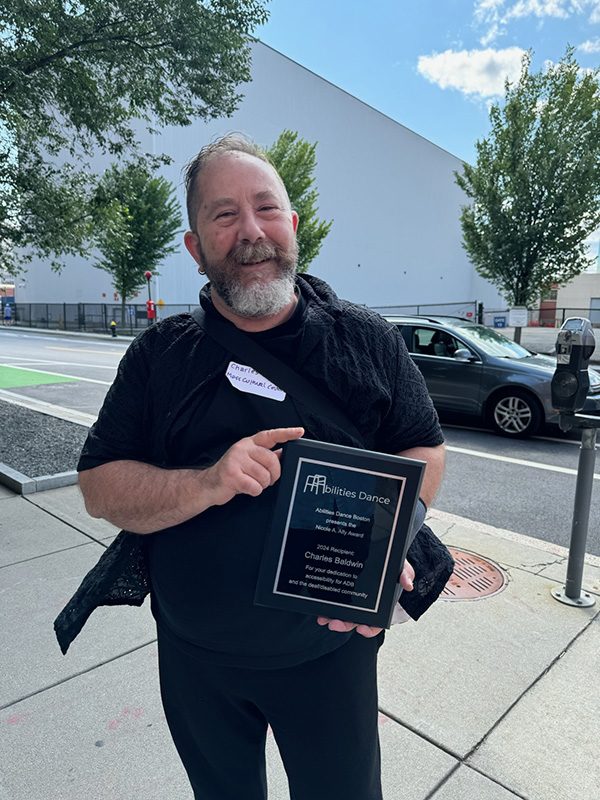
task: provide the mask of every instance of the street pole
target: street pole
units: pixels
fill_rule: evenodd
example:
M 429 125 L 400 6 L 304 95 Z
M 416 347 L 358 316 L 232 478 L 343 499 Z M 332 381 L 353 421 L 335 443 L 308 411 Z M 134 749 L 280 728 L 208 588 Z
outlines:
M 151 285 L 152 272 L 148 270 L 149 271 L 145 271 L 144 275 L 147 281 L 148 295 L 147 322 L 149 327 L 154 322 L 154 318 L 150 316 L 150 312 L 152 308 Z
M 581 428 L 582 436 L 578 467 L 566 581 L 564 587 L 550 591 L 552 596 L 561 603 L 578 607 L 592 607 L 595 603 L 595 598 L 589 593 L 582 590 L 582 581 L 588 531 L 596 452 L 596 441 L 597 429 L 600 425 L 600 419 L 576 413 L 567 423 L 569 428 Z

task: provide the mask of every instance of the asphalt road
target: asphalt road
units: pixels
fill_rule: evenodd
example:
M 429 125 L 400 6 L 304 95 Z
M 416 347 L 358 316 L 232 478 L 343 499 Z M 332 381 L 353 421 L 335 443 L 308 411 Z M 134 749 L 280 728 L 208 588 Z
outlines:
M 558 437 L 558 430 L 550 430 L 550 437 L 537 437 L 526 440 L 508 440 L 483 429 L 444 427 L 447 446 L 447 466 L 444 481 L 435 503 L 438 509 L 568 547 L 570 540 L 579 454 L 579 440 Z M 587 552 L 600 556 L 600 465 L 597 460 L 593 485 L 587 545 Z
M 40 385 L 34 383 L 10 388 L 10 392 L 97 416 L 107 390 L 115 376 L 119 362 L 129 343 L 121 339 L 102 339 L 32 333 L 11 329 L 0 328 L 0 364 L 38 372 L 52 373 L 58 377 L 69 376 L 78 379 L 74 382 L 64 383 L 60 382 Z
M 579 449 L 576 437 L 564 438 L 556 428 L 547 428 L 543 437 L 527 440 L 508 440 L 474 425 L 459 428 L 443 419 L 448 448 L 446 476 L 435 506 L 441 510 L 569 547 Z M 11 394 L 29 397 L 95 415 L 114 376 L 120 359 L 128 343 L 122 340 L 113 341 L 30 333 L 0 329 L 0 364 L 76 378 L 75 382 L 22 386 L 6 390 Z M 600 465 L 596 465 L 593 488 L 587 551 L 600 556 Z

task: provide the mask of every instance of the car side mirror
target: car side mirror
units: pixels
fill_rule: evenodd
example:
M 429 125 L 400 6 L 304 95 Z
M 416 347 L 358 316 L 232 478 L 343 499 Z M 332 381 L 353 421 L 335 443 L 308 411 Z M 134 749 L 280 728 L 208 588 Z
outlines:
M 460 348 L 455 351 L 453 358 L 458 361 L 463 362 L 469 362 L 473 360 L 473 355 L 468 349 L 464 348 Z

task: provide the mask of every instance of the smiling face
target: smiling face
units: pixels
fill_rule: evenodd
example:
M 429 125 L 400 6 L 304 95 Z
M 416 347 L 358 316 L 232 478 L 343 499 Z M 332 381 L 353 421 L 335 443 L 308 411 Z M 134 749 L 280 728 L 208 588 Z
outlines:
M 246 153 L 231 152 L 213 157 L 199 174 L 196 187 L 199 199 L 194 231 L 188 231 L 184 238 L 187 249 L 208 275 L 217 307 L 219 298 L 235 315 L 251 318 L 274 316 L 294 300 L 294 281 L 297 259 L 296 231 L 298 220 L 297 214 L 291 210 L 287 195 L 278 175 L 270 165 Z

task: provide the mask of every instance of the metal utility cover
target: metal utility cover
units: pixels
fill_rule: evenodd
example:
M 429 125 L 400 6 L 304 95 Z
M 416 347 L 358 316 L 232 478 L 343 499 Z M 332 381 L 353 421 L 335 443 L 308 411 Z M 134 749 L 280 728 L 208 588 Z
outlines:
M 455 561 L 454 571 L 441 595 L 441 599 L 450 601 L 465 600 L 475 600 L 492 596 L 503 590 L 507 583 L 507 576 L 499 567 L 488 560 L 474 553 L 453 547 L 448 547 Z

